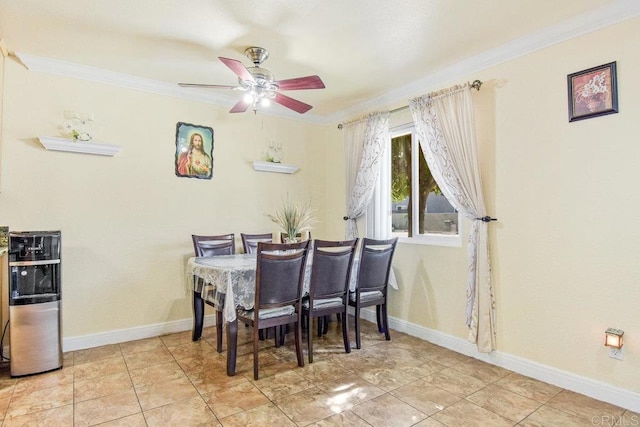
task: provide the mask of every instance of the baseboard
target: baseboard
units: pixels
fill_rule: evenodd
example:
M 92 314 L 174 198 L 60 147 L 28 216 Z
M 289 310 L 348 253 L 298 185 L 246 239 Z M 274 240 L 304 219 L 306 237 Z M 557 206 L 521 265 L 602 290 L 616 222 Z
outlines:
M 515 372 L 569 390 L 636 412 L 640 412 L 640 394 L 608 384 L 515 356 L 497 351 L 488 354 L 478 352 L 475 345 L 465 340 L 399 319 L 390 316 L 389 321 L 391 329 L 411 335 L 460 353 Z M 63 348 L 65 352 L 79 350 L 104 345 L 130 341 L 190 330 L 194 324 L 192 318 L 183 320 L 154 324 L 141 327 L 117 330 L 96 334 L 67 338 L 63 339 Z M 363 309 L 361 312 L 362 318 L 372 322 L 376 322 L 375 310 Z M 215 315 L 207 315 L 204 319 L 204 327 L 215 325 Z
M 160 323 L 133 328 L 116 330 L 95 334 L 75 337 L 63 338 L 63 352 L 73 351 L 105 345 L 118 343 L 136 340 L 189 330 L 193 328 L 193 319 L 185 319 L 183 320 Z M 212 314 L 204 316 L 203 327 L 214 326 L 216 316 Z
M 482 353 L 478 352 L 475 345 L 468 341 L 399 319 L 393 317 L 389 317 L 390 328 L 425 340 L 457 352 L 538 380 L 630 410 L 636 413 L 640 412 L 640 394 L 599 381 L 584 377 L 549 366 L 508 354 L 497 351 L 490 353 Z M 362 309 L 361 317 L 372 322 L 376 322 L 376 314 L 374 309 Z

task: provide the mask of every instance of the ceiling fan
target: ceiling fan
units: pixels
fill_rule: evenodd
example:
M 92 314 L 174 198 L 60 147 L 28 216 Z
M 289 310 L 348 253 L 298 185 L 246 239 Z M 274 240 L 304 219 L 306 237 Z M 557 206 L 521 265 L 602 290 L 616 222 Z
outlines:
M 259 106 L 267 106 L 272 101 L 302 114 L 310 110 L 312 106 L 282 94 L 280 91 L 314 89 L 322 89 L 326 87 L 319 76 L 315 75 L 283 80 L 276 80 L 272 72 L 259 66 L 268 58 L 269 53 L 266 49 L 259 47 L 250 47 L 245 50 L 245 55 L 254 63 L 253 67 L 245 67 L 240 61 L 228 58 L 219 57 L 220 60 L 238 76 L 239 86 L 184 83 L 177 83 L 182 87 L 193 87 L 227 89 L 239 90 L 245 92 L 243 98 L 231 108 L 230 113 L 239 113 L 244 112 L 251 106 L 255 113 Z

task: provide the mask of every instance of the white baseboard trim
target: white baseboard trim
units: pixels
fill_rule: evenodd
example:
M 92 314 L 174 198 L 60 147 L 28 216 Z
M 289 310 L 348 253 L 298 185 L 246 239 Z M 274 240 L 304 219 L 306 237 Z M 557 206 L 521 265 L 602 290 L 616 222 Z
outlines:
M 105 345 L 125 342 L 185 331 L 193 328 L 193 319 L 187 319 L 161 323 L 126 329 L 115 330 L 96 334 L 65 338 L 63 340 L 63 352 L 73 351 Z M 204 316 L 203 327 L 215 326 L 215 314 Z
M 640 412 L 640 394 L 599 381 L 584 377 L 549 366 L 498 351 L 489 354 L 478 352 L 475 345 L 465 340 L 393 317 L 388 317 L 391 329 L 411 335 L 460 353 L 547 383 L 569 390 L 636 412 Z M 65 352 L 153 337 L 165 334 L 180 332 L 192 329 L 193 319 L 182 320 L 156 324 L 133 328 L 116 330 L 102 333 L 68 338 L 63 339 L 63 348 Z M 376 323 L 375 310 L 364 308 L 361 312 L 362 318 Z M 215 315 L 207 315 L 204 319 L 204 327 L 215 325 Z
M 478 353 L 476 346 L 471 342 L 396 318 L 389 316 L 389 322 L 391 329 L 411 335 L 457 352 L 538 380 L 578 393 L 636 412 L 640 412 L 640 394 L 605 383 L 515 356 L 497 351 L 490 353 Z M 362 309 L 361 314 L 362 318 L 375 323 L 376 319 L 375 309 Z

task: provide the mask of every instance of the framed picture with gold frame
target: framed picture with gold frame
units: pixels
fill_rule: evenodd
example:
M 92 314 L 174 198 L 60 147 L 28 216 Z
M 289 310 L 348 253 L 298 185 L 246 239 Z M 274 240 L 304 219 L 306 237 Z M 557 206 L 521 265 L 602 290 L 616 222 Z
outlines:
M 175 170 L 176 176 L 181 177 L 208 179 L 212 179 L 214 135 L 212 127 L 201 126 L 188 123 L 178 122 L 176 128 L 176 133 Z
M 606 115 L 616 113 L 618 113 L 618 102 L 616 68 L 616 61 L 567 75 L 568 88 L 569 118 L 570 122 Z

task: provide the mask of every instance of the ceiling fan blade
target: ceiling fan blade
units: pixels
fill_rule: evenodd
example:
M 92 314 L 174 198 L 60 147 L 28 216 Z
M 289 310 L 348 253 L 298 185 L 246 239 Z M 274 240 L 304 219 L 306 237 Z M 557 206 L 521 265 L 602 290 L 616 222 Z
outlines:
M 251 103 L 247 102 L 243 99 L 242 99 L 238 102 L 237 102 L 229 112 L 232 113 L 240 113 L 245 112 L 248 108 L 250 104 Z
M 295 99 L 289 97 L 280 93 L 275 93 L 273 100 L 277 103 L 295 111 L 301 114 L 303 114 L 313 108 L 312 106 L 304 103 Z
M 277 81 L 276 82 L 280 90 L 293 90 L 316 89 L 321 89 L 326 88 L 320 77 L 316 75 L 309 76 L 296 78 Z
M 228 58 L 218 57 L 228 68 L 230 68 L 241 80 L 256 81 L 246 68 L 240 61 Z
M 179 83 L 177 84 L 181 87 L 191 87 L 204 88 L 225 89 L 241 89 L 243 88 L 237 86 L 221 85 L 204 84 L 184 83 Z

